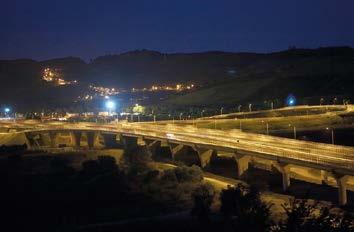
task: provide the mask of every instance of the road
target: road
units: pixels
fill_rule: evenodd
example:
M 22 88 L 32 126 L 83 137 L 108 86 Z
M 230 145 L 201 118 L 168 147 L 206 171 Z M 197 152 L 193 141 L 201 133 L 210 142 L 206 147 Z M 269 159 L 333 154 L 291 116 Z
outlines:
M 354 148 L 350 147 L 319 143 L 283 138 L 272 136 L 242 132 L 237 130 L 224 131 L 218 130 L 200 128 L 196 128 L 192 126 L 181 126 L 173 124 L 160 125 L 152 123 L 123 123 L 111 124 L 77 123 L 55 122 L 42 123 L 34 121 L 26 121 L 22 122 L 1 122 L 0 128 L 5 128 L 18 131 L 13 133 L 18 133 L 26 131 L 70 130 L 93 130 L 117 133 L 133 136 L 142 136 L 181 144 L 220 149 L 224 149 L 232 151 L 246 151 L 250 152 L 277 160 L 290 160 L 300 162 L 300 164 L 306 164 L 320 165 L 328 169 L 337 169 L 344 170 L 347 174 L 354 173 Z

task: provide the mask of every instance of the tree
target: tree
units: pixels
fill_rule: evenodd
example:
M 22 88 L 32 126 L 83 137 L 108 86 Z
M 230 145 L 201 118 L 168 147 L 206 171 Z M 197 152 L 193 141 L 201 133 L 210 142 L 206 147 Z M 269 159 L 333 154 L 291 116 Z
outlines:
M 347 213 L 331 213 L 329 208 L 319 206 L 317 203 L 313 204 L 308 204 L 306 200 L 299 200 L 295 199 L 291 205 L 283 205 L 287 215 L 286 221 L 280 224 L 277 231 L 286 232 L 305 232 L 309 231 L 324 232 L 347 232 L 354 231 L 353 216 Z
M 270 219 L 270 209 L 271 205 L 269 205 L 261 201 L 259 192 L 256 188 L 252 187 L 247 187 L 241 184 L 239 184 L 236 188 L 228 186 L 227 189 L 222 190 L 220 197 L 221 203 L 220 211 L 225 217 L 227 221 L 231 223 L 234 228 L 238 230 L 246 229 L 250 231 L 259 232 L 269 231 L 273 223 Z
M 208 222 L 209 220 L 210 208 L 213 202 L 215 195 L 215 191 L 212 185 L 208 184 L 203 184 L 193 191 L 192 196 L 194 202 L 194 206 L 191 212 L 193 216 L 197 216 L 200 221 L 203 222 Z

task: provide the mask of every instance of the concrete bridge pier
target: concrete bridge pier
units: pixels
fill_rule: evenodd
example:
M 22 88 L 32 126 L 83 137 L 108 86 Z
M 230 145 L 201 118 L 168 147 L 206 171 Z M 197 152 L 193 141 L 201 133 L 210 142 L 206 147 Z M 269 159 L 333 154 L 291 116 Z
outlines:
M 198 154 L 198 156 L 200 161 L 200 165 L 203 169 L 204 168 L 208 165 L 209 165 L 211 158 L 214 154 L 215 156 L 217 155 L 217 151 L 215 150 L 204 148 L 198 147 L 194 147 L 194 149 Z
M 87 133 L 86 131 L 87 141 L 87 142 L 89 149 L 94 149 L 98 139 L 99 133 L 97 132 L 92 131 L 88 131 Z
M 27 149 L 31 149 L 35 146 L 34 135 L 32 133 L 28 132 L 24 133 L 25 135 L 25 137 Z
M 117 134 L 101 133 L 101 135 L 103 139 L 105 147 L 106 148 L 115 148 L 119 147 L 119 143 L 117 141 L 117 136 L 118 136 Z
M 44 143 L 43 134 L 39 133 L 27 132 L 25 132 L 25 137 L 26 141 L 27 149 L 35 149 L 39 148 L 44 145 Z
M 290 166 L 289 164 L 279 163 L 278 164 L 278 169 L 282 175 L 282 187 L 284 192 L 286 192 L 290 186 Z
M 176 156 L 184 152 L 185 152 L 185 146 L 182 144 L 169 143 L 169 145 L 172 157 L 172 160 L 175 160 Z
M 249 163 L 251 158 L 250 156 L 236 153 L 234 155 L 235 162 L 236 160 L 237 168 L 237 174 L 238 178 L 242 178 L 240 177 L 247 171 L 249 167 Z
M 122 135 L 120 140 L 121 140 L 122 143 L 124 147 L 124 152 L 127 152 L 128 153 L 133 151 L 137 149 L 138 147 L 138 142 L 137 144 L 138 138 L 136 137 L 124 136 Z
M 160 146 L 161 148 L 161 141 L 157 140 L 155 140 L 143 138 L 143 140 L 145 143 L 145 145 L 150 157 L 154 156 L 155 154 L 156 156 L 157 150 Z
M 73 147 L 78 148 L 80 147 L 81 143 L 82 132 L 80 131 L 71 131 L 70 134 L 71 139 L 71 143 Z
M 348 176 L 344 175 L 334 175 L 338 186 L 338 201 L 339 205 L 343 206 L 347 204 L 347 182 Z
M 53 131 L 51 131 L 50 133 L 49 131 L 50 144 L 51 148 L 55 148 L 58 147 L 57 140 L 58 135 L 57 132 Z

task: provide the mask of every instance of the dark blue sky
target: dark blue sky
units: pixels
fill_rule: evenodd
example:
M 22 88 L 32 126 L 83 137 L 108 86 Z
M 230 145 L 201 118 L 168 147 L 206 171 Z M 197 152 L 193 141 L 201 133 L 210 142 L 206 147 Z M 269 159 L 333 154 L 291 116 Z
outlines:
M 0 58 L 26 58 L 43 59 L 67 56 L 77 56 L 87 59 L 101 55 L 115 53 L 144 48 L 167 52 L 187 52 L 213 50 L 266 52 L 286 49 L 291 45 L 301 47 L 338 46 L 345 45 L 354 46 L 354 0 L 139 0 L 62 0 L 58 1 L 50 0 L 0 0 Z

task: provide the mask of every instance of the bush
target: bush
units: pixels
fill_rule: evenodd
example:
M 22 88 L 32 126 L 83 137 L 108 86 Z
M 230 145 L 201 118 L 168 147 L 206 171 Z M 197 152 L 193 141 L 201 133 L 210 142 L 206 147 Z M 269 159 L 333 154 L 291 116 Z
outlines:
M 113 171 L 118 170 L 118 166 L 114 157 L 110 156 L 98 156 L 98 164 L 102 170 L 103 171 Z
M 185 166 L 179 167 L 178 167 L 174 169 L 177 180 L 181 183 L 184 182 L 201 182 L 199 181 L 203 180 L 203 173 L 199 166 L 194 165 L 190 167 Z
M 295 231 L 304 232 L 308 231 L 327 232 L 347 232 L 354 231 L 354 225 L 353 223 L 354 219 L 352 215 L 345 213 L 339 214 L 341 213 L 332 214 L 328 208 L 319 206 L 316 203 L 312 205 L 307 204 L 306 200 L 296 200 L 290 205 L 283 205 L 287 215 L 286 221 L 280 224 L 277 231 L 284 232 L 291 232 Z
M 213 186 L 209 184 L 203 184 L 196 188 L 192 194 L 192 197 L 194 202 L 194 206 L 191 212 L 193 216 L 197 216 L 199 220 L 203 222 L 205 221 L 209 221 L 210 208 L 213 202 L 215 195 L 215 191 Z
M 240 231 L 247 230 L 257 232 L 269 231 L 271 227 L 272 223 L 270 219 L 270 205 L 265 204 L 261 201 L 259 193 L 257 189 L 253 187 L 248 188 L 241 184 L 236 187 L 229 187 L 226 189 L 222 190 L 220 197 L 221 203 L 220 211 L 233 226 L 240 229 Z

